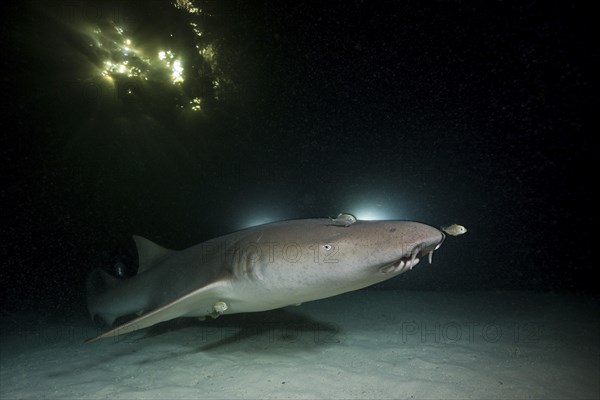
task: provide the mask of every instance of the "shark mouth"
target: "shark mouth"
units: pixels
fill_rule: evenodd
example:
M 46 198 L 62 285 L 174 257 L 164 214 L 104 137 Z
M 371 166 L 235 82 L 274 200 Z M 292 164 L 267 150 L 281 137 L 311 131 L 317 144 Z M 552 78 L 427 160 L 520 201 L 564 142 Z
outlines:
M 419 263 L 421 257 L 427 255 L 429 264 L 433 263 L 432 262 L 433 256 L 433 252 L 441 246 L 441 242 L 434 247 L 430 247 L 426 249 L 423 249 L 419 246 L 415 247 L 412 251 L 410 255 L 401 258 L 393 263 L 387 264 L 379 268 L 379 272 L 384 274 L 396 272 L 403 273 L 410 270 Z

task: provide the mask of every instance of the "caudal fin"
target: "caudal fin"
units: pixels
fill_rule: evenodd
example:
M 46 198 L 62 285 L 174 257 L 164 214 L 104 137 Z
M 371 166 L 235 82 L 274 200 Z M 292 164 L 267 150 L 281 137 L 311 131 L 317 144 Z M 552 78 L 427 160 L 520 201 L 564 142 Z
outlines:
M 138 314 L 144 310 L 147 305 L 144 295 L 137 290 L 127 290 L 127 287 L 119 287 L 128 284 L 129 279 L 120 279 L 112 275 L 102 268 L 97 268 L 92 271 L 88 277 L 86 284 L 88 310 L 93 320 L 100 320 L 108 326 L 112 326 L 118 318 Z M 162 247 L 140 236 L 134 236 L 139 260 L 138 274 L 149 271 L 170 255 L 173 251 Z
M 88 276 L 86 284 L 86 291 L 88 310 L 93 320 L 97 321 L 99 317 L 106 325 L 112 325 L 116 317 L 103 312 L 102 307 L 102 300 L 103 294 L 113 289 L 123 282 L 119 279 L 112 276 L 102 269 L 100 268 L 96 268 Z

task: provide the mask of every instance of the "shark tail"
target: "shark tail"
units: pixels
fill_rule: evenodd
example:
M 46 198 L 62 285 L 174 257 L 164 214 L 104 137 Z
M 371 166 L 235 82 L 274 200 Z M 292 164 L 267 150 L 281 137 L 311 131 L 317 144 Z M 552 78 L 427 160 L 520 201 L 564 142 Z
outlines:
M 102 299 L 104 294 L 114 288 L 122 284 L 122 280 L 112 276 L 101 268 L 96 268 L 88 276 L 86 284 L 86 290 L 88 310 L 93 320 L 98 322 L 98 317 L 105 325 L 111 325 L 114 321 L 115 317 L 102 313 Z
M 93 320 L 104 325 L 112 326 L 118 318 L 126 318 L 132 315 L 138 314 L 147 307 L 144 296 L 140 296 L 138 291 L 132 289 L 129 283 L 133 277 L 122 279 L 112 275 L 102 268 L 96 268 L 89 275 L 86 282 L 87 302 L 88 310 Z M 142 274 L 150 270 L 174 252 L 162 247 L 143 237 L 134 235 L 133 238 L 136 244 L 139 264 L 137 274 Z

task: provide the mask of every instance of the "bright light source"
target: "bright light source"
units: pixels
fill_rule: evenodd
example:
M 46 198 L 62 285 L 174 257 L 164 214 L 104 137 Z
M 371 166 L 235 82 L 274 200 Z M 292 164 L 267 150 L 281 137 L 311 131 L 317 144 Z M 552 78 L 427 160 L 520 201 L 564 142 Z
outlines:
M 263 216 L 256 216 L 243 221 L 240 228 L 247 228 L 255 226 L 261 225 L 275 221 L 275 219 L 269 217 Z
M 191 109 L 194 111 L 201 111 L 202 109 L 202 99 L 198 97 L 194 97 L 190 102 L 192 105 Z
M 181 83 L 184 81 L 183 76 L 183 68 L 180 60 L 175 60 L 173 64 L 172 71 L 172 79 L 174 84 L 177 83 Z
M 359 220 L 386 220 L 397 219 L 395 210 L 392 210 L 388 207 L 380 203 L 363 203 L 351 208 L 347 211 L 351 213 Z

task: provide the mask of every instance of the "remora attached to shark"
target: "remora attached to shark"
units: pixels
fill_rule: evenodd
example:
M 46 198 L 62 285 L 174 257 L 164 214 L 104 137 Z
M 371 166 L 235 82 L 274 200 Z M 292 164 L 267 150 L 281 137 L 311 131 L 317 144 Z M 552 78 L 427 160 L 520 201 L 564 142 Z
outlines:
M 446 236 L 439 229 L 420 223 L 409 221 L 358 221 L 349 226 L 333 225 L 329 219 L 299 219 L 272 223 L 253 227 L 210 240 L 181 251 L 174 251 L 163 248 L 142 237 L 134 236 L 139 258 L 138 274 L 126 280 L 117 279 L 100 269 L 93 271 L 88 280 L 88 310 L 93 318 L 99 318 L 111 326 L 119 317 L 132 316 L 131 320 L 87 342 L 123 334 L 179 317 L 214 317 L 224 314 L 264 311 L 324 298 L 359 289 L 394 277 L 413 268 L 426 255 L 431 263 L 433 252 L 439 248 Z

